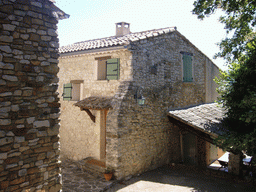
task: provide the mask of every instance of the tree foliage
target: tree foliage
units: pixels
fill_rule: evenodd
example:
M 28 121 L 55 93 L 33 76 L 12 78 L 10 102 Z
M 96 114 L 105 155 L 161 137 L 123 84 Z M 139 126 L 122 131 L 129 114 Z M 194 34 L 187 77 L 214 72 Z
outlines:
M 254 31 L 256 23 L 256 0 L 198 0 L 194 2 L 194 6 L 193 13 L 198 15 L 198 19 L 202 19 L 214 13 L 217 9 L 221 9 L 226 14 L 220 17 L 220 22 L 225 24 L 225 28 L 228 34 L 231 34 L 231 37 L 227 37 L 219 43 L 220 49 L 221 51 L 215 56 L 226 58 L 229 62 L 239 58 L 245 50 L 248 42 L 255 38 L 255 34 Z
M 220 77 L 215 80 L 219 86 L 218 90 L 220 95 L 218 99 L 219 103 L 226 109 L 226 115 L 223 121 L 223 124 L 226 131 L 223 135 L 218 138 L 217 142 L 222 148 L 229 149 L 233 148 L 235 150 L 241 151 L 245 151 L 249 154 L 252 155 L 256 154 L 256 80 L 255 82 L 256 74 L 256 43 L 249 43 L 247 47 L 248 50 L 246 55 L 238 59 L 238 63 L 232 63 L 228 72 L 222 72 Z
M 220 51 L 217 56 L 222 57 L 228 61 L 229 65 L 229 70 L 225 72 L 222 71 L 220 77 L 215 80 L 219 86 L 218 91 L 220 95 L 218 101 L 226 110 L 226 115 L 223 121 L 224 133 L 215 140 L 218 146 L 219 146 L 226 150 L 231 150 L 234 152 L 244 151 L 251 155 L 256 155 L 256 72 L 256 37 L 255 33 L 256 17 L 256 0 L 196 0 L 194 3 L 193 13 L 198 15 L 199 20 L 214 13 L 217 9 L 221 9 L 225 15 L 220 17 L 220 22 L 224 24 L 226 29 L 228 36 L 219 43 Z

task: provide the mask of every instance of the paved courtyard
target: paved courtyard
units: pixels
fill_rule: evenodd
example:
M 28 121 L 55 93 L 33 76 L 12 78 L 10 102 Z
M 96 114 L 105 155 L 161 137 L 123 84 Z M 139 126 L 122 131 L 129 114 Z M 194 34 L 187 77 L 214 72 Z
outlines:
M 116 181 L 106 181 L 102 174 L 102 176 L 100 176 L 95 174 L 82 171 L 77 164 L 69 160 L 64 160 L 66 161 L 62 161 L 62 178 L 63 184 L 62 191 L 65 192 L 99 192 L 103 191 L 111 186 Z
M 82 171 L 76 164 L 71 161 L 65 160 L 62 165 L 63 183 L 63 192 L 99 192 L 103 191 L 110 192 L 178 192 L 252 192 L 256 192 L 255 188 L 251 185 L 235 179 L 223 179 L 207 175 L 197 171 L 188 169 L 173 169 L 167 166 L 162 167 L 142 174 L 125 181 L 107 181 L 101 176 L 88 173 Z
M 165 166 L 145 173 L 139 176 L 131 178 L 130 180 L 115 184 L 112 188 L 105 191 L 108 192 L 161 192 L 250 192 L 254 192 L 255 188 L 251 185 L 249 185 L 235 181 L 232 179 L 225 179 L 217 178 L 200 173 L 193 170 L 189 170 L 184 169 L 178 170 L 172 169 L 169 167 Z

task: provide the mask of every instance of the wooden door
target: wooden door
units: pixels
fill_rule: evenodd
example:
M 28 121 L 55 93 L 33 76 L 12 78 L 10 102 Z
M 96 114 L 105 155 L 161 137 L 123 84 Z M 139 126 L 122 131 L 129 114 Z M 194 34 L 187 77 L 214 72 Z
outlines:
M 193 165 L 197 165 L 197 152 L 196 143 L 197 137 L 194 135 L 190 133 L 186 133 L 188 134 L 183 135 L 183 147 L 184 163 L 186 164 Z
M 107 110 L 101 110 L 100 113 L 100 160 L 105 160 L 106 158 L 106 120 Z

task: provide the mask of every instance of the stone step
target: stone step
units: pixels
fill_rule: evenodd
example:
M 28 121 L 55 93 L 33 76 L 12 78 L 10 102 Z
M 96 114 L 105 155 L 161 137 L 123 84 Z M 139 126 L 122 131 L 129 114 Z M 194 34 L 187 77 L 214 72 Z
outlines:
M 93 175 L 96 176 L 104 177 L 103 176 L 104 171 L 105 173 L 105 162 L 100 161 L 92 158 L 90 157 L 87 158 L 82 160 L 78 162 L 79 169 L 80 167 L 83 171 L 88 172 Z

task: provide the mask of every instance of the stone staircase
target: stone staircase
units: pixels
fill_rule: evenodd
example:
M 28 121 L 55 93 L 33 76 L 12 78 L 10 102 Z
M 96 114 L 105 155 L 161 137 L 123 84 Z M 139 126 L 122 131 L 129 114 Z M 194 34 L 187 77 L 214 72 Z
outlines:
M 105 167 L 105 162 L 94 159 L 92 157 L 88 157 L 88 158 L 81 160 L 78 162 L 77 163 L 79 168 L 86 172 L 87 172 L 94 176 L 100 177 L 104 177 L 103 174 L 105 171 L 106 165 Z

